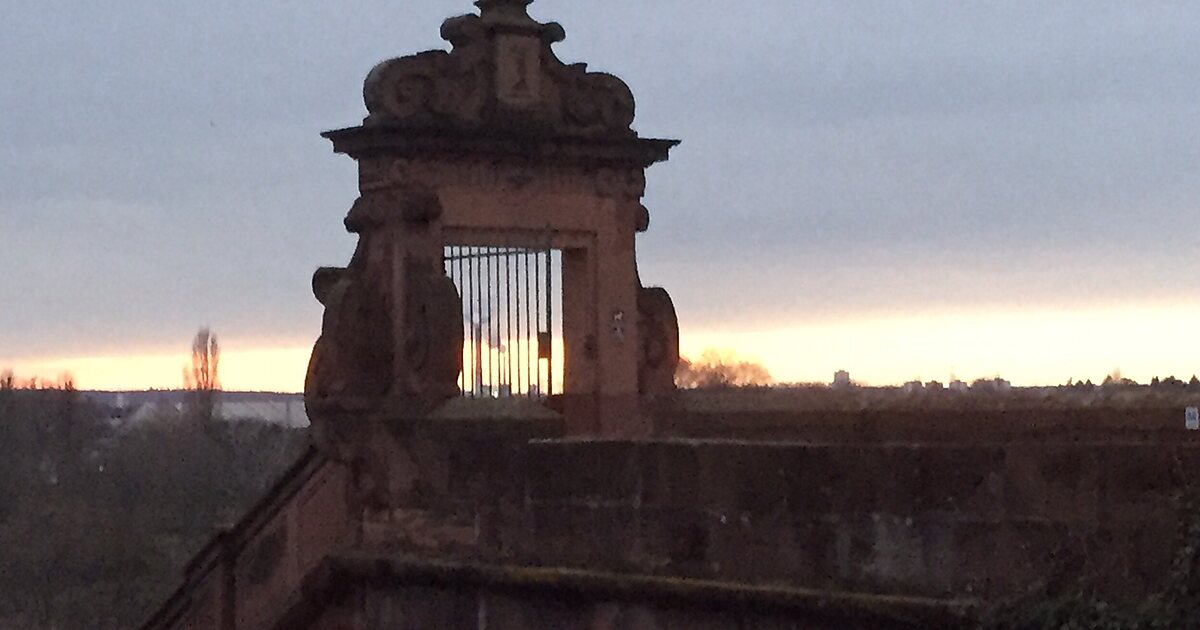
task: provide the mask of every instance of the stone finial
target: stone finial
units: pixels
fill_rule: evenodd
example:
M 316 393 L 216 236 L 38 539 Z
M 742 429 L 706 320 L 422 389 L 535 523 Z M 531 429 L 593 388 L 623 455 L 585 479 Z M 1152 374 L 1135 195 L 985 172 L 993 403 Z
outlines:
M 518 14 L 527 15 L 527 8 L 534 0 L 476 0 L 475 5 L 481 10 L 481 15 L 486 16 L 491 12 L 520 13 Z
M 479 20 L 486 25 L 506 27 L 518 31 L 523 31 L 540 36 L 544 40 L 552 44 L 565 39 L 565 32 L 561 25 L 552 22 L 544 24 L 537 21 L 528 14 L 528 7 L 534 0 L 478 0 L 474 3 L 480 10 Z
M 531 28 L 536 28 L 542 26 L 528 14 L 527 7 L 534 0 L 476 0 L 475 5 L 479 8 L 481 19 L 486 23 Z

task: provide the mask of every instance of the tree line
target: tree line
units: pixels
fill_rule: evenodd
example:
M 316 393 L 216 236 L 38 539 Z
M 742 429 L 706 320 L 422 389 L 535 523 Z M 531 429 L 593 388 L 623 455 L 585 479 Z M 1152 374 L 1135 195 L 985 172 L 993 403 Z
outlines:
M 112 421 L 112 410 L 93 404 L 67 381 L 53 386 L 20 384 L 8 374 L 0 378 L 0 627 L 18 630 L 28 628 L 95 629 L 136 627 L 180 580 L 179 570 L 210 536 L 217 525 L 234 522 L 307 447 L 307 432 L 251 420 L 227 420 L 192 412 L 126 427 Z

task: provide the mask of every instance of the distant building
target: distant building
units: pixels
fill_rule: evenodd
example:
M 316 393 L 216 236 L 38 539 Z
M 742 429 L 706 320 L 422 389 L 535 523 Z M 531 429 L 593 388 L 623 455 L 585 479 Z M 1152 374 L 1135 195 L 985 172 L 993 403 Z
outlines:
M 293 428 L 307 427 L 309 423 L 302 397 L 294 394 L 267 394 L 230 392 L 220 395 L 214 407 L 214 415 L 227 420 L 248 420 L 265 422 Z M 128 429 L 150 422 L 182 418 L 186 404 L 186 393 L 178 392 L 168 396 L 162 396 L 140 401 L 130 401 L 134 396 L 120 395 L 122 406 L 114 407 L 110 422 L 114 428 L 121 427 Z
M 844 370 L 838 370 L 834 375 L 831 387 L 835 389 L 845 389 L 853 386 L 849 372 Z
M 182 403 L 172 403 L 164 401 L 152 401 L 127 407 L 125 413 L 120 422 L 120 426 L 124 428 L 133 428 L 149 422 L 178 418 L 182 413 Z
M 226 401 L 219 400 L 215 406 L 215 414 L 226 419 L 244 419 L 259 420 L 294 428 L 309 426 L 309 421 L 304 408 L 303 402 L 292 397 L 287 397 L 280 400 Z

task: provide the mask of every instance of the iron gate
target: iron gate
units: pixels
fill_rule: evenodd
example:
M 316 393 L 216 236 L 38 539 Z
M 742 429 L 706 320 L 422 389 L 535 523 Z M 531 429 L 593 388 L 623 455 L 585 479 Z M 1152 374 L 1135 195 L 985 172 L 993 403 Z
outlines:
M 561 328 L 554 322 L 555 275 L 561 271 L 561 257 L 556 250 L 509 247 L 447 246 L 444 250 L 445 271 L 457 287 L 463 303 L 464 346 L 463 369 L 459 379 L 460 392 L 467 397 L 547 396 L 555 392 L 555 383 L 553 343 Z

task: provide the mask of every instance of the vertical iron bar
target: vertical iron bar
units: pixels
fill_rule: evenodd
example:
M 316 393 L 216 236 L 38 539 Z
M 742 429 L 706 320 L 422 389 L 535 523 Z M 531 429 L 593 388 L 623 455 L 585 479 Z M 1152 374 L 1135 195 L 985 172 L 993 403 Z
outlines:
M 478 378 L 476 386 L 477 395 L 481 397 L 484 395 L 485 373 L 485 356 L 484 351 L 485 329 L 485 323 L 487 316 L 484 297 L 486 288 L 484 269 L 486 258 L 482 255 L 483 249 L 479 247 L 473 247 L 473 254 L 476 268 L 474 273 L 476 309 L 474 324 L 476 341 L 476 374 Z
M 504 361 L 500 359 L 500 344 L 504 343 L 502 335 L 504 335 L 504 300 L 500 292 L 500 257 L 504 257 L 504 250 L 499 247 L 492 247 L 492 259 L 496 267 L 496 274 L 492 278 L 492 288 L 496 294 L 496 307 L 492 307 L 492 318 L 496 320 L 496 360 L 496 383 L 493 394 L 499 397 L 501 388 L 504 384 Z
M 512 365 L 513 354 L 512 339 L 512 297 L 511 266 L 512 248 L 506 248 L 504 262 L 505 310 L 506 346 L 506 362 L 507 374 L 505 379 L 511 396 L 513 390 L 512 377 L 513 372 Z
M 484 283 L 485 291 L 487 295 L 487 306 L 483 308 L 487 313 L 487 394 L 489 398 L 496 393 L 496 377 L 493 372 L 492 349 L 492 319 L 497 316 L 492 307 L 492 247 L 484 247 Z
M 531 331 L 531 322 L 530 313 L 531 311 L 529 261 L 529 250 L 525 249 L 523 253 L 523 261 L 525 272 L 525 309 L 526 331 L 526 343 L 525 356 L 526 360 L 525 377 L 525 391 L 527 394 L 531 393 L 532 377 L 531 364 L 537 364 L 536 354 L 530 354 L 535 351 L 530 343 Z
M 485 288 L 484 273 L 486 258 L 483 254 L 483 248 L 476 246 L 475 250 L 477 265 L 476 275 L 477 311 L 477 334 L 478 340 L 477 352 L 478 360 L 477 373 L 479 377 L 477 388 L 480 396 L 483 396 L 483 390 L 485 379 L 485 366 L 483 345 L 485 334 L 485 327 L 486 314 L 484 302 L 484 292 Z
M 468 314 L 467 321 L 470 343 L 470 348 L 468 352 L 471 374 L 471 398 L 475 397 L 477 386 L 475 382 L 475 367 L 474 363 L 475 351 L 475 328 L 474 321 L 475 317 L 474 294 L 474 260 L 470 255 L 473 248 L 466 248 L 468 257 L 465 262 L 467 267 L 466 278 L 466 299 L 468 306 Z
M 550 340 L 549 348 L 547 352 L 547 395 L 553 395 L 553 318 L 552 311 L 553 297 L 552 274 L 552 260 L 553 250 L 547 248 L 546 253 L 546 315 L 548 336 Z
M 474 247 L 472 252 L 476 268 L 474 272 L 475 294 L 476 306 L 475 321 L 473 326 L 476 339 L 475 354 L 475 372 L 477 379 L 475 387 L 478 396 L 483 396 L 483 324 L 484 318 L 482 270 L 485 260 L 479 257 L 480 248 Z
M 506 315 L 506 308 L 504 296 L 502 292 L 503 284 L 501 279 L 504 259 L 504 248 L 497 248 L 496 271 L 497 311 L 500 317 L 497 321 L 497 369 L 499 377 L 498 382 L 498 392 L 502 392 L 505 381 L 505 355 L 508 351 L 504 344 L 504 319 Z M 501 353 L 500 349 L 504 347 L 505 351 Z
M 477 311 L 476 316 L 478 320 L 476 333 L 478 346 L 477 354 L 479 363 L 477 370 L 479 377 L 478 391 L 481 398 L 484 394 L 484 389 L 486 381 L 485 325 L 488 315 L 485 304 L 486 278 L 485 268 L 486 260 L 483 247 L 475 247 L 477 269 L 476 273 Z
M 521 362 L 522 352 L 520 347 L 521 341 L 521 316 L 522 310 L 521 305 L 520 266 L 521 262 L 520 253 L 520 249 L 512 249 L 514 273 L 514 282 L 516 298 L 516 308 L 515 312 L 516 318 L 515 326 L 517 346 L 515 359 L 516 369 L 514 380 L 513 391 L 514 395 L 518 395 L 522 391 L 521 386 L 522 369 Z
M 472 325 L 476 342 L 474 350 L 474 366 L 475 390 L 478 396 L 482 396 L 484 379 L 483 360 L 483 317 L 484 319 L 482 293 L 483 289 L 482 274 L 484 259 L 479 256 L 483 248 L 473 247 L 472 252 L 475 268 L 474 274 L 476 309 L 475 318 Z
M 481 279 L 482 267 L 484 261 L 479 255 L 480 248 L 472 247 L 471 254 L 473 262 L 474 306 L 473 325 L 473 334 L 475 338 L 474 359 L 475 363 L 474 367 L 476 380 L 474 387 L 477 396 L 482 396 L 482 386 L 483 382 L 482 373 L 483 366 L 482 357 L 482 325 L 484 316 L 482 298 L 482 283 Z
M 466 320 L 466 312 L 467 304 L 466 300 L 465 281 L 465 261 L 463 257 L 463 246 L 457 246 L 458 251 L 456 287 L 459 292 L 461 306 L 463 311 L 460 315 Z M 467 385 L 467 362 L 464 360 L 460 363 L 461 367 L 461 391 L 465 396 Z M 464 357 L 467 353 L 467 348 L 464 346 L 463 351 Z M 462 339 L 466 340 L 465 333 Z M 464 329 L 466 324 L 464 321 Z
M 457 276 L 456 272 L 458 263 L 457 250 L 457 246 L 445 246 L 443 250 L 443 271 L 451 280 L 455 287 L 456 292 L 461 293 L 458 288 Z M 464 385 L 462 374 L 460 373 L 458 381 L 461 396 Z
M 541 304 L 541 283 L 540 276 L 541 272 L 540 259 L 540 253 L 533 255 L 535 288 L 534 294 L 535 302 L 535 312 L 534 316 L 537 324 L 536 346 L 535 350 L 536 364 L 536 373 L 538 396 L 544 395 L 541 364 L 541 343 L 542 337 L 540 333 L 543 330 L 541 322 L 542 313 Z
M 491 294 L 492 306 L 486 311 L 492 315 L 492 330 L 488 338 L 488 343 L 492 344 L 492 352 L 488 355 L 488 360 L 492 361 L 492 396 L 499 396 L 500 388 L 500 355 L 499 351 L 500 331 L 500 266 L 499 251 L 497 247 L 492 247 L 490 259 L 492 263 L 492 276 L 487 279 L 487 287 Z
M 499 274 L 500 270 L 499 249 L 494 247 L 491 250 L 492 275 L 489 279 L 489 285 L 494 302 L 490 310 L 492 329 L 489 336 L 489 344 L 495 344 L 494 353 L 488 356 L 493 362 L 492 368 L 493 370 L 492 395 L 497 398 L 499 394 L 502 368 L 499 354 L 501 306 L 499 287 Z

